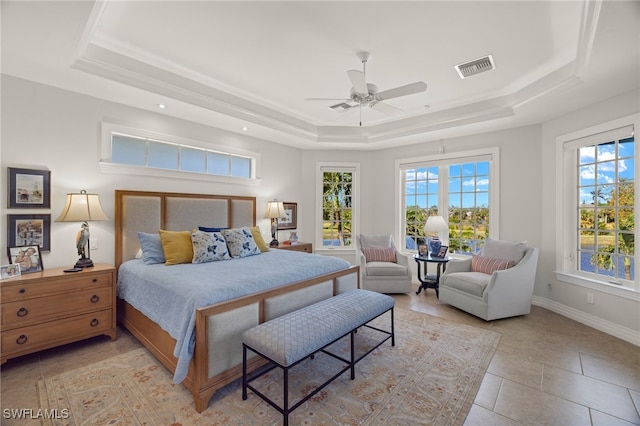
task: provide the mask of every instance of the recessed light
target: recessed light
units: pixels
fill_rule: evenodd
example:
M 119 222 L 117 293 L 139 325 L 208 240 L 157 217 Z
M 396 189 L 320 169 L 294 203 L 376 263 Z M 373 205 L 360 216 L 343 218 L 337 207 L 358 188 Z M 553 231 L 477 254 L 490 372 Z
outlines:
M 425 110 L 426 109 L 429 109 L 430 107 L 430 105 L 426 104 L 428 105 L 424 105 Z
M 248 131 L 249 130 L 247 126 L 243 126 L 242 129 L 244 131 Z
M 167 108 L 165 104 L 159 103 L 158 105 L 157 103 L 157 107 L 160 109 L 165 109 Z

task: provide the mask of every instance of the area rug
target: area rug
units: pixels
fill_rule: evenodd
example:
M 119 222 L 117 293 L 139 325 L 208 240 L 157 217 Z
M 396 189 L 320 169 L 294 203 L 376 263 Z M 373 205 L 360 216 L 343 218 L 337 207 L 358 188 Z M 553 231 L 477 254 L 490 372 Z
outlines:
M 462 425 L 469 411 L 500 338 L 499 333 L 455 323 L 417 312 L 395 308 L 396 346 L 386 342 L 357 364 L 355 381 L 346 372 L 289 415 L 289 424 L 404 425 L 428 424 L 439 425 Z M 38 382 L 40 409 L 69 414 L 45 422 L 54 425 L 241 425 L 282 425 L 282 414 L 250 392 L 247 401 L 241 399 L 241 381 L 237 380 L 217 392 L 202 413 L 196 413 L 190 392 L 181 385 L 173 384 L 171 374 L 143 347 L 91 365 L 84 366 Z M 320 353 L 313 359 L 308 359 L 290 372 L 290 401 L 295 402 L 314 389 L 342 365 L 338 360 Z M 275 369 L 253 383 L 262 391 L 282 403 L 281 369 Z M 359 351 L 380 337 L 378 332 L 362 328 L 356 333 Z M 386 314 L 375 322 L 381 328 L 388 328 L 389 319 Z M 346 342 L 338 342 L 331 350 L 338 352 L 348 349 Z

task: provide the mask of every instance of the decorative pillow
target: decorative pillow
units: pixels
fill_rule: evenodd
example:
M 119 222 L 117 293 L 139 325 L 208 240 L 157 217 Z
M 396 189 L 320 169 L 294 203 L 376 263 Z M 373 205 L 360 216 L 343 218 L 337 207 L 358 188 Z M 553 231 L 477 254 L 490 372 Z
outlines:
M 491 275 L 494 272 L 498 270 L 504 270 L 515 266 L 515 262 L 510 259 L 505 259 L 495 258 L 478 255 L 473 255 L 471 262 L 471 270 L 474 272 L 480 272 Z
M 227 227 L 208 227 L 200 226 L 197 228 L 201 231 L 206 232 L 219 232 L 226 229 L 230 229 Z
M 191 263 L 193 258 L 193 250 L 191 238 L 191 233 L 188 231 L 173 231 L 159 230 L 160 238 L 165 258 L 165 264 L 170 265 L 186 263 Z
M 262 235 L 259 227 L 255 226 L 250 228 L 253 237 L 256 244 L 261 252 L 265 252 L 270 250 Z
M 396 250 L 392 247 L 366 247 L 361 249 L 365 257 L 367 262 L 396 262 Z
M 244 227 L 242 228 L 236 228 L 224 230 L 221 231 L 223 234 L 227 244 L 231 256 L 235 258 L 241 258 L 262 253 L 256 244 L 250 229 L 249 227 Z
M 193 250 L 193 256 L 192 263 L 203 263 L 221 260 L 226 260 L 231 259 L 224 236 L 219 232 L 205 232 L 197 230 L 191 231 L 191 238 Z
M 144 263 L 148 265 L 162 263 L 166 261 L 160 236 L 158 233 L 153 234 L 149 233 L 138 232 L 138 238 L 142 252 L 142 256 Z

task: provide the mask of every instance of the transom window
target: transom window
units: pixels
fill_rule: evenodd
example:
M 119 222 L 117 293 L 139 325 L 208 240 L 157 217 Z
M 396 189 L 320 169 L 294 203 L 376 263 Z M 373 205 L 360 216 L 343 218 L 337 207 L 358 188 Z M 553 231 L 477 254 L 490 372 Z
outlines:
M 224 179 L 229 182 L 239 179 L 246 182 L 258 179 L 257 175 L 260 155 L 239 150 L 214 149 L 196 141 L 192 141 L 173 136 L 157 134 L 152 132 L 104 123 L 103 128 L 102 157 L 101 167 L 106 171 L 135 174 L 209 180 Z

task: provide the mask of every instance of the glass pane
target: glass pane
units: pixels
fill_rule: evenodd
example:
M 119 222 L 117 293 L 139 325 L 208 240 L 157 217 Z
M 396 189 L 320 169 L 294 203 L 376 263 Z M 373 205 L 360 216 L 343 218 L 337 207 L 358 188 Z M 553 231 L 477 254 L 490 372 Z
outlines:
M 466 208 L 470 208 L 475 206 L 475 194 L 473 193 L 463 193 L 462 196 L 462 207 Z
M 578 150 L 579 156 L 579 163 L 582 164 L 594 163 L 595 161 L 595 153 L 596 151 L 595 146 L 589 146 L 587 147 L 583 147 Z
M 449 192 L 461 192 L 462 190 L 462 180 L 459 178 L 450 178 L 449 181 Z
M 179 156 L 178 153 L 179 149 L 177 145 L 168 144 L 154 141 L 149 141 L 149 149 L 148 166 L 165 169 L 178 170 L 178 160 Z
M 635 166 L 635 162 L 633 158 L 629 158 L 618 161 L 618 176 L 621 181 L 634 181 Z
M 484 162 L 480 162 L 476 163 L 477 174 L 480 175 L 489 175 L 489 162 L 485 161 Z
M 617 259 L 617 268 L 618 273 L 617 278 L 629 280 L 635 280 L 635 259 L 631 256 L 626 256 L 620 255 L 616 257 Z
M 615 182 L 615 161 L 608 161 L 597 164 L 597 183 L 602 184 L 607 184 Z
M 590 231 L 579 231 L 579 248 L 582 250 L 594 250 L 595 246 L 595 234 Z
M 462 181 L 462 191 L 465 192 L 474 192 L 475 190 L 475 178 L 471 177 L 473 178 L 464 178 Z
M 430 209 L 434 209 L 437 213 L 438 205 L 438 195 L 436 194 L 432 194 L 434 195 L 429 195 L 427 198 L 427 207 Z
M 212 152 L 207 152 L 207 173 L 211 174 L 227 176 L 230 175 L 229 170 L 230 165 L 229 156 L 225 154 L 218 153 Z
M 181 163 L 180 169 L 186 171 L 203 173 L 205 172 L 206 158 L 206 151 L 197 149 L 187 148 L 183 147 L 180 151 L 180 155 Z
M 241 157 L 231 156 L 231 176 L 238 177 L 251 178 L 251 162 L 250 158 L 245 157 Z
M 476 194 L 476 206 L 479 207 L 489 207 L 489 193 L 487 192 L 479 192 L 477 193 Z
M 467 163 L 462 166 L 462 175 L 465 176 L 471 176 L 475 175 L 475 163 Z
M 613 142 L 604 143 L 597 145 L 597 161 L 600 162 L 607 161 L 615 158 L 615 142 L 611 141 Z
M 449 168 L 449 176 L 452 177 L 459 177 L 462 175 L 461 172 L 461 166 L 459 165 L 450 165 Z
M 619 141 L 619 154 L 618 154 L 620 158 L 629 157 L 634 157 L 635 151 L 634 141 L 634 137 L 630 137 Z
M 580 201 L 579 201 L 581 205 L 594 205 L 596 197 L 596 186 L 588 186 L 579 188 L 579 193 Z
M 595 183 L 595 166 L 592 164 L 588 165 L 582 166 L 579 169 L 579 186 L 592 185 Z
M 146 162 L 146 140 L 116 135 L 112 135 L 112 163 L 141 166 L 145 166 Z
M 586 229 L 594 229 L 595 227 L 594 217 L 595 217 L 595 208 L 581 208 L 579 212 L 579 228 Z

